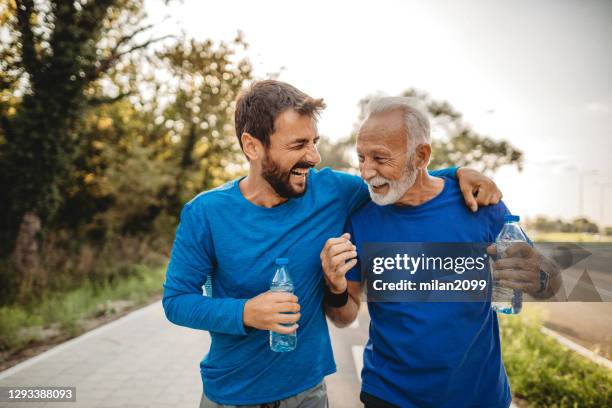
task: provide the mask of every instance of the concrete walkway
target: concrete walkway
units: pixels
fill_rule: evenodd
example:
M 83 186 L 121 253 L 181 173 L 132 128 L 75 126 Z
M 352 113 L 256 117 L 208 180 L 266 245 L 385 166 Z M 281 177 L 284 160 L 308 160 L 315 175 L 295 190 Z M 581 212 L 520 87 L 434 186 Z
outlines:
M 184 328 L 168 323 L 159 301 L 111 323 L 89 332 L 7 370 L 0 373 L 0 386 L 76 386 L 77 402 L 17 403 L 0 402 L 0 407 L 14 408 L 21 407 L 51 407 L 55 408 L 100 407 L 161 408 L 198 407 L 201 394 L 201 384 L 199 362 L 208 350 L 210 340 L 207 332 Z M 342 343 L 363 344 L 364 339 L 347 331 L 341 331 L 334 328 L 331 335 L 339 338 L 334 343 L 339 372 L 327 378 L 331 407 L 350 408 L 362 406 L 358 399 L 360 385 L 351 353 L 351 346 L 345 347 Z
M 76 386 L 77 402 L 49 402 L 45 403 L 25 402 L 0 402 L 0 408 L 36 407 L 97 408 L 185 408 L 198 407 L 201 395 L 201 385 L 199 362 L 208 350 L 210 341 L 208 333 L 176 326 L 166 321 L 160 301 L 156 302 L 74 339 L 0 373 L 0 386 Z M 362 307 L 357 321 L 345 329 L 338 329 L 330 324 L 330 333 L 338 372 L 326 378 L 330 408 L 357 408 L 363 406 L 359 399 L 363 347 L 368 337 L 369 316 L 366 307 Z

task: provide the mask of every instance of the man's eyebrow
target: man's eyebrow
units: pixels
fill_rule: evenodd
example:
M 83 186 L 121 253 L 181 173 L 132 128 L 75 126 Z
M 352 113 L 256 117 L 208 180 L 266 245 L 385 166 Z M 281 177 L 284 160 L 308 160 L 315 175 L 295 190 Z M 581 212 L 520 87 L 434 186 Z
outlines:
M 289 144 L 303 143 L 307 143 L 311 140 L 308 138 L 300 138 L 289 141 Z M 314 142 L 316 142 L 321 138 L 318 136 L 314 138 Z

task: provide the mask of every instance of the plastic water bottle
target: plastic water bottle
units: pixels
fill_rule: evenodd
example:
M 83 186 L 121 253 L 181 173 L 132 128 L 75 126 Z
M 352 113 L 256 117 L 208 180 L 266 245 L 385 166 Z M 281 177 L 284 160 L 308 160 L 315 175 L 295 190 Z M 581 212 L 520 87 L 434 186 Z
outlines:
M 522 242 L 529 242 L 518 223 L 521 218 L 517 215 L 504 215 L 504 226 L 495 240 L 497 254 L 496 259 L 504 258 L 507 249 L 517 243 Z M 492 309 L 499 313 L 510 314 L 518 314 L 522 307 L 522 291 L 500 286 L 497 280 L 493 279 L 492 304 Z
M 289 260 L 286 258 L 276 258 L 276 272 L 271 284 L 270 290 L 274 292 L 282 292 L 293 293 L 294 289 L 294 286 L 289 274 L 288 267 Z M 291 334 L 282 334 L 270 331 L 270 347 L 272 351 L 279 352 L 286 352 L 294 350 L 297 344 L 297 335 L 295 332 Z M 286 326 L 290 327 L 294 324 L 283 324 Z

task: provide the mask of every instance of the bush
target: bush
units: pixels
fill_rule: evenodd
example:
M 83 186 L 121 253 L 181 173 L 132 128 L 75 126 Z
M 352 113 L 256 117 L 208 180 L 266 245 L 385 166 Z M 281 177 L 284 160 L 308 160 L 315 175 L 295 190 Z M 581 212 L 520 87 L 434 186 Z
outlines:
M 150 269 L 141 265 L 135 265 L 130 276 L 118 279 L 111 283 L 106 282 L 101 284 L 87 283 L 80 287 L 64 293 L 55 293 L 47 292 L 39 299 L 27 305 L 15 305 L 0 307 L 0 352 L 13 352 L 26 347 L 33 342 L 49 337 L 68 337 L 77 335 L 85 330 L 87 318 L 97 317 L 115 314 L 119 311 L 116 306 L 117 301 L 125 301 L 126 306 L 132 307 L 146 303 L 155 295 L 161 293 L 164 268 Z
M 513 395 L 527 401 L 532 407 L 612 407 L 612 372 L 567 349 L 552 338 L 542 333 L 540 319 L 536 312 L 527 310 L 517 316 L 500 316 L 503 360 L 510 380 Z

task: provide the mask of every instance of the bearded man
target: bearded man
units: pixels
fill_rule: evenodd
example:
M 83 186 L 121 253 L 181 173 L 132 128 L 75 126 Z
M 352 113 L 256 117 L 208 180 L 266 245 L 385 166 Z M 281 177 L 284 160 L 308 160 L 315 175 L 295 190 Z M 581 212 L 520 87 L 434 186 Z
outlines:
M 248 175 L 197 196 L 183 208 L 164 284 L 163 306 L 168 319 L 175 324 L 211 332 L 211 344 L 209 352 L 200 364 L 203 387 L 201 407 L 242 406 L 269 404 L 276 407 L 326 407 L 327 399 L 324 377 L 336 371 L 323 307 L 324 289 L 319 253 L 327 237 L 341 234 L 348 216 L 368 199 L 368 189 L 359 177 L 325 168 L 319 171 L 313 169 L 321 160 L 316 145 L 319 139 L 316 119 L 324 104 L 321 99 L 314 99 L 288 84 L 276 81 L 255 82 L 237 101 L 235 116 L 236 135 L 249 164 Z M 476 205 L 474 191 L 480 204 L 499 201 L 500 193 L 490 180 L 469 169 L 448 169 L 437 173 L 459 179 L 466 192 L 466 203 Z M 275 258 L 290 258 L 290 273 L 294 286 L 294 294 L 268 291 L 275 269 Z M 269 348 L 269 330 L 284 334 L 296 332 L 298 319 L 297 346 L 292 352 L 276 353 Z M 212 296 L 202 296 L 202 287 L 210 275 L 212 282 Z

